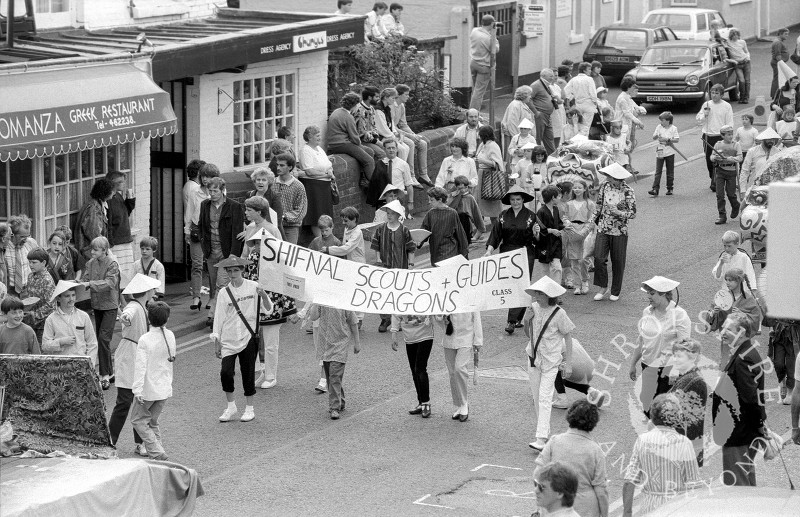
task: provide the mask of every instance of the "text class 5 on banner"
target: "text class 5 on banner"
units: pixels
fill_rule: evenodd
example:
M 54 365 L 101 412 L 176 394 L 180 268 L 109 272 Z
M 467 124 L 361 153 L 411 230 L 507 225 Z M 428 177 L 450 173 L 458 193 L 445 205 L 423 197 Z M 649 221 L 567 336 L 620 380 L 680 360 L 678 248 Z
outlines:
M 416 270 L 388 269 L 345 260 L 317 252 L 265 235 L 261 248 L 259 283 L 262 288 L 306 301 L 347 310 L 370 313 L 428 315 L 482 311 L 530 305 L 530 298 L 524 291 L 529 281 L 526 249 L 521 249 L 468 261 L 463 264 Z

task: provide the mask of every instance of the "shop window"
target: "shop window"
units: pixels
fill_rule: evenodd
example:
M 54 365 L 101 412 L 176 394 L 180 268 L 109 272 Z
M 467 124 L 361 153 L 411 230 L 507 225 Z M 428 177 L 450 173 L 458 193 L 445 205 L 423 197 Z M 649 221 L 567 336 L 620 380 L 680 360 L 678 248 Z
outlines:
M 29 159 L 4 162 L 0 162 L 0 221 L 6 221 L 13 215 L 26 214 L 32 218 L 36 215 L 34 205 L 33 182 L 33 161 Z
M 132 144 L 117 145 L 44 158 L 42 162 L 42 174 L 43 197 L 41 201 L 42 207 L 39 213 L 43 215 L 43 224 L 36 228 L 42 228 L 44 240 L 58 226 L 66 224 L 72 227 L 78 212 L 89 198 L 89 194 L 96 179 L 113 170 L 119 170 L 128 174 L 128 183 L 131 188 L 133 184 L 131 156 L 133 151 Z
M 69 12 L 69 0 L 36 0 L 34 7 L 36 13 L 54 13 Z
M 233 82 L 234 99 L 233 142 L 233 159 L 234 167 L 239 167 L 268 162 L 271 157 L 269 151 L 272 142 L 277 136 L 278 129 L 282 126 L 288 126 L 297 134 L 295 125 L 296 79 L 295 73 Z

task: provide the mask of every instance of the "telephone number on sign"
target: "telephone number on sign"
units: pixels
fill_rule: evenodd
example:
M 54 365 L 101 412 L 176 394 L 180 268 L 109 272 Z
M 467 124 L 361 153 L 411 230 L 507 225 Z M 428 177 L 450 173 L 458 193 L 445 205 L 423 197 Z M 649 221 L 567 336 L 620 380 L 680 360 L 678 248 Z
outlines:
M 135 120 L 130 116 L 121 117 L 109 119 L 108 122 L 109 125 L 114 127 L 127 126 L 135 124 Z

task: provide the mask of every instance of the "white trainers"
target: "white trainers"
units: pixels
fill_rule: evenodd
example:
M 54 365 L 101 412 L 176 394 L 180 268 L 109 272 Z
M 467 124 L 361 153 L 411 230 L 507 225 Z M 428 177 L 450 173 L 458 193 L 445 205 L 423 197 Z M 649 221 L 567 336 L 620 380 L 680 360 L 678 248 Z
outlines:
M 326 379 L 320 379 L 318 385 L 314 388 L 316 392 L 321 393 L 326 393 L 327 391 L 327 383 Z
M 231 407 L 227 407 L 223 414 L 219 418 L 219 422 L 229 422 L 234 418 L 238 411 L 237 407 L 235 405 Z
M 552 408 L 561 409 L 567 409 L 569 405 L 569 402 L 566 394 L 558 394 L 553 400 L 552 404 Z
M 134 450 L 134 453 L 138 455 L 143 457 L 147 457 L 149 456 L 146 450 L 145 444 L 141 443 L 143 444 L 137 444 Z
M 263 389 L 268 389 L 274 387 L 277 383 L 277 379 L 270 381 L 264 381 L 258 386 Z
M 587 294 L 589 291 L 589 283 L 587 282 L 582 282 L 581 287 L 581 293 L 583 294 Z
M 782 404 L 785 405 L 791 405 L 792 403 L 792 393 L 788 393 L 784 399 L 783 397 Z
M 240 421 L 243 422 L 248 422 L 254 419 L 254 409 L 251 407 L 246 407 L 246 408 L 241 417 L 240 416 Z
M 594 297 L 593 298 L 594 301 L 599 301 L 603 300 L 608 292 L 609 291 L 601 291 L 597 293 L 596 293 Z
M 609 300 L 613 302 L 618 301 L 620 297 L 616 295 L 610 295 L 609 298 Z

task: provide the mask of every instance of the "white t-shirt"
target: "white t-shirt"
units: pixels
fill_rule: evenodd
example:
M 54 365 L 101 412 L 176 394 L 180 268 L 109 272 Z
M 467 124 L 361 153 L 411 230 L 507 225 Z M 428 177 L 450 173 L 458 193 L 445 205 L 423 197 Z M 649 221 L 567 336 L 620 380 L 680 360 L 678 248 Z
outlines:
M 673 142 L 679 138 L 679 134 L 675 125 L 673 124 L 666 128 L 659 123 L 656 127 L 653 136 L 662 139 L 669 139 Z M 675 154 L 674 150 L 671 146 L 658 143 L 656 147 L 658 153 L 659 148 L 664 158 Z
M 564 336 L 574 330 L 575 326 L 564 310 L 557 306 L 550 306 L 543 308 L 535 301 L 527 315 L 532 313 L 532 317 L 526 316 L 526 326 L 529 330 L 530 337 L 526 349 L 528 356 L 533 357 L 533 348 L 545 323 L 554 310 L 558 309 L 543 334 L 537 350 L 534 365 L 542 370 L 548 370 L 561 364 L 562 360 L 562 352 L 564 345 Z
M 758 130 L 752 126 L 748 129 L 741 127 L 737 128 L 735 134 L 735 141 L 739 142 L 741 148 L 743 152 L 747 151 L 752 148 L 755 144 L 755 139 L 758 134 Z

